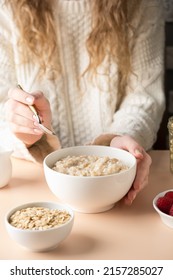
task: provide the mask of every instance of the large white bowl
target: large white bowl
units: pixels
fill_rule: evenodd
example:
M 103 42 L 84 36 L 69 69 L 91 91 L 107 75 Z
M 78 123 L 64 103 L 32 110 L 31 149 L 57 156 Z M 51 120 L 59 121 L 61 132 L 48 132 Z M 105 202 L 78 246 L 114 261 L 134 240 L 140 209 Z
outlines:
M 116 202 L 126 195 L 130 188 L 134 180 L 136 173 L 136 160 L 134 156 L 128 152 L 123 150 L 111 147 L 103 146 L 76 146 L 74 147 L 66 148 L 55 151 L 50 154 L 45 158 L 43 163 L 44 167 L 45 178 L 50 189 L 55 195 L 59 199 L 72 207 L 75 211 L 87 213 L 93 213 L 102 212 L 112 208 Z M 116 174 L 105 176 L 82 177 L 74 176 L 63 174 L 53 170 L 52 168 L 55 162 L 60 159 L 68 155 L 88 155 L 107 156 L 111 158 L 116 158 L 120 160 L 125 164 L 129 166 L 129 169 Z
M 55 202 L 33 202 L 29 203 L 23 204 L 12 209 L 8 212 L 5 218 L 5 223 L 7 231 L 10 237 L 20 245 L 32 251 L 40 252 L 43 251 L 47 251 L 56 248 L 59 244 L 61 242 L 69 235 L 72 229 L 73 224 L 74 220 L 74 214 L 73 210 L 69 207 Z M 52 228 L 43 230 L 38 230 L 20 229 L 11 225 L 9 222 L 9 219 L 12 214 L 18 210 L 20 210 L 29 207 L 35 207 L 33 206 L 47 207 L 45 208 L 53 209 L 64 210 L 68 212 L 71 216 L 70 220 L 69 220 L 65 223 L 57 227 Z

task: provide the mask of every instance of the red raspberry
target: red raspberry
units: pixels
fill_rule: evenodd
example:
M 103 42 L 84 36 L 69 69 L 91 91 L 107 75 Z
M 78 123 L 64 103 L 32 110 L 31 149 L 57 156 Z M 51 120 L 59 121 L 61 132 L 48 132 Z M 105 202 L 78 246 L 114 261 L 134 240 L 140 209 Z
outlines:
M 173 204 L 173 191 L 168 191 L 167 194 L 166 192 L 164 196 L 171 200 Z
M 169 211 L 172 205 L 173 204 L 171 200 L 164 196 L 165 197 L 159 197 L 156 203 L 157 207 L 163 212 L 167 214 L 169 214 Z
M 173 216 L 173 203 L 169 211 L 169 215 L 172 216 Z

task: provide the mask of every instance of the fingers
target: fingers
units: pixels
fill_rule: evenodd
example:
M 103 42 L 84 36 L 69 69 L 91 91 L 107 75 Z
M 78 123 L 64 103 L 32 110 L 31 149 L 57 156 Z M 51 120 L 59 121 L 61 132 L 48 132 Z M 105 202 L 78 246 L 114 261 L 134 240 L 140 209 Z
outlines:
M 134 200 L 139 192 L 148 184 L 149 172 L 152 161 L 151 162 L 151 158 L 145 151 L 144 156 L 144 158 L 140 161 L 139 161 L 137 165 L 137 170 L 136 177 L 135 179 L 132 187 L 124 199 L 125 203 L 129 205 L 131 205 Z
M 51 127 L 51 112 L 50 105 L 48 101 L 42 92 L 38 91 L 31 93 L 31 94 L 17 87 L 9 90 L 8 95 L 9 99 L 6 103 L 6 118 L 9 123 L 11 129 L 14 134 L 29 147 L 32 145 L 42 137 L 43 133 L 42 129 L 39 126 L 38 122 L 38 118 L 35 118 L 35 114 L 33 112 L 32 107 L 27 105 L 34 105 L 35 108 L 41 120 L 46 127 Z
M 17 135 L 17 134 L 21 134 L 36 135 L 43 135 L 43 132 L 38 128 L 40 127 L 31 127 L 27 126 L 17 125 L 13 123 L 10 123 L 10 126 L 13 133 Z
M 132 204 L 136 197 L 139 192 L 147 186 L 148 182 L 148 178 L 149 177 L 145 178 L 145 180 L 141 183 L 139 188 L 138 189 L 134 189 L 133 185 L 132 187 L 128 193 L 124 198 L 124 200 L 125 204 L 130 205 Z
M 149 172 L 151 163 L 152 163 L 151 158 L 147 152 L 143 149 L 143 147 L 138 144 L 131 136 L 125 135 L 123 136 L 117 136 L 113 138 L 110 145 L 114 147 L 123 149 L 128 151 L 136 157 L 137 161 L 137 170 L 135 179 L 132 187 L 124 199 L 125 203 L 129 205 L 133 202 L 136 196 L 148 183 Z
M 41 132 L 41 130 L 39 128 L 35 119 L 35 117 L 32 112 L 28 106 L 15 100 L 11 99 L 9 99 L 6 103 L 6 118 L 10 125 L 12 131 L 15 133 L 19 132 L 20 133 L 24 133 L 35 134 L 33 133 L 40 134 Z
M 152 162 L 151 157 L 145 152 L 144 151 L 144 156 L 143 160 L 139 161 L 138 160 L 137 167 L 137 171 L 135 180 L 133 184 L 133 188 L 136 190 L 144 188 L 141 186 L 145 185 L 147 179 L 148 179 L 150 167 Z
M 9 90 L 8 95 L 9 98 L 5 104 L 6 118 L 8 122 L 12 132 L 25 143 L 29 144 L 27 145 L 31 145 L 36 141 L 38 141 L 43 134 L 43 131 L 39 128 L 37 120 L 35 116 L 28 105 L 32 105 L 37 101 L 38 105 L 40 99 L 44 99 L 45 102 L 41 101 L 41 103 L 40 101 L 41 107 L 44 102 L 46 105 L 46 109 L 48 105 L 48 103 L 45 98 L 41 92 L 36 92 L 32 95 L 18 88 L 14 88 Z M 45 118 L 46 120 L 46 115 L 45 114 Z M 49 121 L 50 117 L 47 120 Z
M 13 88 L 8 91 L 8 95 L 9 99 L 17 101 L 23 104 L 30 105 L 34 105 L 36 106 L 38 110 L 42 111 L 44 108 L 44 111 L 50 111 L 50 106 L 49 101 L 45 98 L 44 94 L 40 91 L 36 91 L 31 93 L 27 93 L 27 92 L 21 89 L 16 87 L 17 88 Z
M 33 119 L 34 120 L 31 120 L 20 115 L 16 114 L 9 114 L 7 118 L 8 121 L 11 129 L 14 134 L 21 133 L 34 134 L 41 135 L 42 133 L 42 132 L 38 125 L 38 122 Z
M 34 103 L 35 97 L 21 89 L 17 88 L 11 88 L 8 92 L 8 97 L 11 99 L 15 100 L 24 104 L 31 105 Z
M 15 100 L 11 99 L 9 99 L 6 103 L 5 107 L 6 111 L 6 116 L 7 120 L 11 122 L 15 122 L 14 115 L 24 116 L 22 117 L 24 118 L 29 119 L 33 121 L 33 114 L 28 106 Z

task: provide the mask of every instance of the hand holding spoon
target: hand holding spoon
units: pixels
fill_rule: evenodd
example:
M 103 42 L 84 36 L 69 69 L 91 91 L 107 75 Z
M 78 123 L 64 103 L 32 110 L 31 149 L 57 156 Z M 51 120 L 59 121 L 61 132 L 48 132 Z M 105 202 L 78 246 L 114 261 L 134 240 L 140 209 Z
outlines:
M 52 135 L 56 135 L 54 132 L 42 124 L 40 117 L 34 105 L 28 105 L 28 106 L 32 112 L 33 112 L 35 116 L 37 121 L 40 128 L 44 133 Z M 19 84 L 18 87 L 19 88 L 22 90 L 23 90 L 21 86 Z

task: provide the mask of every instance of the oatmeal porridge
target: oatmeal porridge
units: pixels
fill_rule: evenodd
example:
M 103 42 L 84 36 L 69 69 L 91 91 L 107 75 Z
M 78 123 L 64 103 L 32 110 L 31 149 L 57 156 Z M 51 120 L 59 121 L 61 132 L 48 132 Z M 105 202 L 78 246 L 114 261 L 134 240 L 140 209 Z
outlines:
M 53 167 L 53 170 L 62 173 L 74 176 L 101 176 L 115 174 L 128 169 L 128 166 L 124 165 L 121 161 L 115 158 L 110 158 L 107 156 L 102 157 L 90 155 L 82 155 L 78 156 L 68 156 L 57 161 Z

